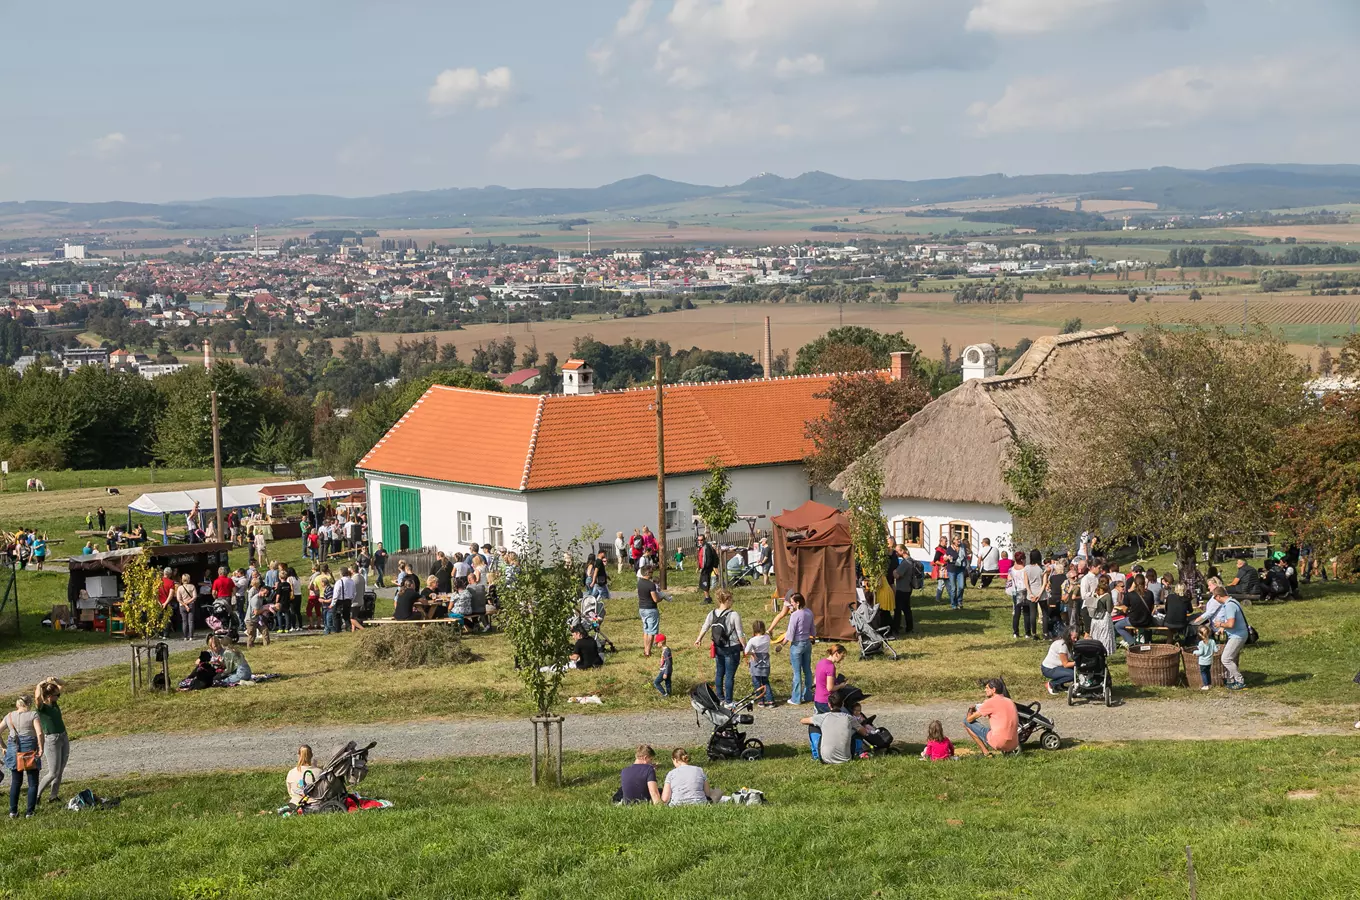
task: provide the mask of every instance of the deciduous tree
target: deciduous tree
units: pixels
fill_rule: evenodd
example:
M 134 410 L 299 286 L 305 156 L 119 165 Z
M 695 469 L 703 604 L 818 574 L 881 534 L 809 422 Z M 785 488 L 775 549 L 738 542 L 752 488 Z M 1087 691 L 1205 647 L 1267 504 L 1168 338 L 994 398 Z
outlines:
M 806 434 L 813 447 L 805 462 L 811 481 L 828 486 L 834 478 L 931 401 L 930 392 L 913 374 L 902 380 L 887 379 L 876 373 L 852 373 L 836 378 L 821 397 L 831 400 L 830 408 L 824 416 L 806 423 Z

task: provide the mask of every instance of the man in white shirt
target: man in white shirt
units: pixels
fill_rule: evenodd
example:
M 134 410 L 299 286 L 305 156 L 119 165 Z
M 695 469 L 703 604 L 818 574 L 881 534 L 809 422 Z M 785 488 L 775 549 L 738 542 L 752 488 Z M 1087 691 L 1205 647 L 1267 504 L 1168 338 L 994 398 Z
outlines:
M 1078 570 L 1081 574 L 1079 586 L 1082 603 L 1083 613 L 1089 622 L 1090 611 L 1094 608 L 1097 588 L 1100 572 L 1100 565 L 1090 565 L 1085 561 L 1080 561 L 1078 565 Z
M 353 598 L 351 608 L 351 630 L 356 630 L 356 627 L 361 627 L 362 613 L 366 588 L 366 577 L 361 568 L 357 567 L 353 570 L 352 581 Z M 353 615 L 354 608 L 362 612 L 357 616 Z
M 345 568 L 334 586 L 332 598 L 326 613 L 325 634 L 338 633 L 344 630 L 352 599 L 353 582 L 349 569 Z
M 254 538 L 254 548 L 258 567 L 263 568 L 267 566 L 267 560 L 266 556 L 267 550 L 266 540 L 262 531 L 257 531 Z

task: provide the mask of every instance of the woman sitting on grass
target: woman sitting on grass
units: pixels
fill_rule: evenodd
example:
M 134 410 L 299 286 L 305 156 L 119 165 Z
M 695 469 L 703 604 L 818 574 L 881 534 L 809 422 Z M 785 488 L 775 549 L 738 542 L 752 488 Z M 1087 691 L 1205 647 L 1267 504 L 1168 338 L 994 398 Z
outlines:
M 229 642 L 222 654 L 222 668 L 225 675 L 224 682 L 233 685 L 252 680 L 252 671 L 242 651 L 237 643 L 229 638 Z
M 311 747 L 307 745 L 301 745 L 298 750 L 298 756 L 297 765 L 287 773 L 286 783 L 290 804 L 301 805 L 305 799 L 305 792 L 308 787 L 316 782 L 317 778 L 322 774 L 322 770 L 313 765 L 313 752 Z
M 690 764 L 690 757 L 683 748 L 676 748 L 671 755 L 675 767 L 666 776 L 660 799 L 661 804 L 671 806 L 696 805 L 719 801 L 722 795 L 720 790 L 713 787 L 708 783 L 706 774 L 702 768 Z

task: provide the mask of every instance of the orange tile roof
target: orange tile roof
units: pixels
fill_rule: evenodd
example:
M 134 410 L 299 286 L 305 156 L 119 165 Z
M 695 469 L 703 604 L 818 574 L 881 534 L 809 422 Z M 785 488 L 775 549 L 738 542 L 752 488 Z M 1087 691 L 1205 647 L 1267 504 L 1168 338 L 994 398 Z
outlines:
M 583 360 L 572 358 L 560 367 L 563 371 L 580 369 L 588 366 L 588 364 Z
M 520 395 L 438 386 L 431 387 L 356 466 L 366 471 L 520 490 L 525 479 L 536 424 L 543 398 L 535 395 Z
M 644 388 L 587 395 L 519 395 L 436 386 L 431 388 L 357 465 L 365 471 L 524 491 L 650 478 L 656 476 L 654 389 Z M 805 423 L 826 413 L 830 401 L 814 395 L 825 393 L 835 374 L 745 381 L 671 385 L 665 389 L 666 467 L 668 475 L 702 471 L 714 455 L 728 468 L 801 462 L 811 447 L 805 436 Z M 602 440 L 614 450 L 601 450 Z

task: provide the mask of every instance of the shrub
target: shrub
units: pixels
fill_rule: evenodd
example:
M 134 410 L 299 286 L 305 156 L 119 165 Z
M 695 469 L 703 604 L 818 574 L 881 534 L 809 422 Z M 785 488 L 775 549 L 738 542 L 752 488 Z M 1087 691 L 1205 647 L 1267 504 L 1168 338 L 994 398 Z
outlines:
M 53 440 L 38 438 L 19 445 L 10 451 L 9 460 L 13 471 L 47 471 L 60 469 L 65 466 L 65 454 L 60 444 Z
M 350 661 L 356 665 L 394 669 L 409 669 L 430 666 L 441 666 L 461 664 L 473 661 L 475 656 L 463 642 L 454 625 L 431 625 L 427 626 L 382 626 L 365 629 L 360 634 Z

